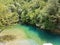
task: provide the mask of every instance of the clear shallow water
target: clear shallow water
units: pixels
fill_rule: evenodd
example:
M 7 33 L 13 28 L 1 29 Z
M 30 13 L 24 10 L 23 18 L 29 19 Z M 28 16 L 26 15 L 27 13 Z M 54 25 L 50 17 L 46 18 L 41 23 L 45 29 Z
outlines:
M 16 25 L 15 28 L 19 28 L 23 30 L 26 34 L 28 38 L 28 39 L 32 39 L 33 40 L 40 45 L 43 45 L 45 43 L 52 43 L 54 45 L 60 45 L 60 36 L 50 34 L 50 33 L 45 32 L 41 30 L 41 31 L 35 27 L 23 25 Z

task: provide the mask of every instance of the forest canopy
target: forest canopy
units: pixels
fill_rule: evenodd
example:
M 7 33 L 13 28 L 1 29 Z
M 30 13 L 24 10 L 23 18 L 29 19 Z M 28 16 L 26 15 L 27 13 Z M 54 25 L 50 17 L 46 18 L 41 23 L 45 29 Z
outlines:
M 7 6 L 1 3 L 0 4 L 0 29 L 2 29 L 10 25 L 14 24 L 18 21 L 18 17 L 17 13 L 13 12 L 13 13 L 9 10 Z
M 47 29 L 48 30 L 60 29 L 60 0 L 4 0 L 4 1 L 0 0 L 0 28 L 8 25 L 11 25 L 11 24 L 18 23 L 19 22 L 23 24 L 30 24 L 30 25 L 34 25 L 42 29 Z M 5 1 L 5 2 L 4 2 Z

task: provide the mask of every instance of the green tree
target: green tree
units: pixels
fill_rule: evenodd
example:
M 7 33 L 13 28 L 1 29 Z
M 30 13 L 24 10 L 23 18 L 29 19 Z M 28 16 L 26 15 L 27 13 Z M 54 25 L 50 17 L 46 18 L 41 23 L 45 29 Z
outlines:
M 9 10 L 7 6 L 1 3 L 0 4 L 0 27 L 1 31 L 8 26 L 12 25 L 18 22 L 19 21 L 18 14 L 14 12 L 13 13 Z
M 13 0 L 13 2 L 11 6 L 10 4 L 11 12 L 16 12 L 19 16 L 19 20 L 21 23 L 25 23 L 26 25 L 26 23 L 38 26 L 39 27 L 44 29 L 51 30 L 58 29 L 59 28 L 60 30 L 60 1 L 58 0 Z

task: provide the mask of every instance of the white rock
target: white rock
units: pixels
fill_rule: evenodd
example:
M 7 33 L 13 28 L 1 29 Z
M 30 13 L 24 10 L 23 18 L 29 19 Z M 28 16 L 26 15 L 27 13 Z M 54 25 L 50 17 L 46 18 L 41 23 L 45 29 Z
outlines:
M 18 41 L 14 41 L 6 43 L 6 45 L 38 45 L 35 41 L 31 40 L 16 40 Z
M 42 45 L 54 45 L 51 43 L 45 43 Z
M 0 42 L 0 45 L 6 45 L 6 43 L 2 42 Z

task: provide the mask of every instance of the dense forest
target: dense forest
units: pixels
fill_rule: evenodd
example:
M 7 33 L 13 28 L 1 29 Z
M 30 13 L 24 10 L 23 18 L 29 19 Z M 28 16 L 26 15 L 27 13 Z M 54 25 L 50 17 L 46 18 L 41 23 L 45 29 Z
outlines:
M 33 25 L 40 28 L 40 29 L 53 30 L 60 30 L 60 0 L 3 0 L 5 1 L 0 0 L 0 29 L 3 29 L 7 27 L 8 26 L 9 26 L 13 25 L 17 23 L 24 24 Z

